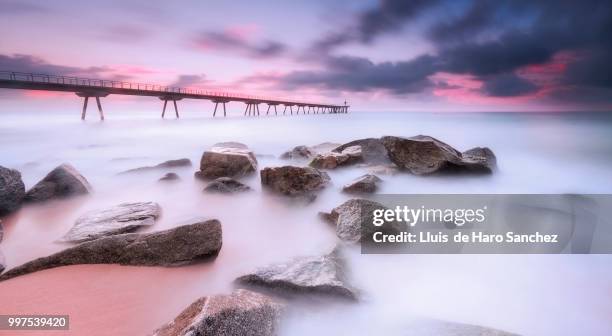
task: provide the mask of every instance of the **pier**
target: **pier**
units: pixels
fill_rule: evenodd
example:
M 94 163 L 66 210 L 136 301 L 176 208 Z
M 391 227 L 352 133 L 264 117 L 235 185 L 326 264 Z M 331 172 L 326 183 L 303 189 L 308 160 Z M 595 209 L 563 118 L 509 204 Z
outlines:
M 0 71 L 0 88 L 7 89 L 37 90 L 75 93 L 79 97 L 83 98 L 82 120 L 86 119 L 89 98 L 95 98 L 100 120 L 104 120 L 104 113 L 102 107 L 101 99 L 111 95 L 122 95 L 155 97 L 163 101 L 161 117 L 165 118 L 168 101 L 172 102 L 176 118 L 180 117 L 177 101 L 184 99 L 197 99 L 211 101 L 215 105 L 211 116 L 216 117 L 220 104 L 223 111 L 223 117 L 227 116 L 226 104 L 234 102 L 245 104 L 244 116 L 260 116 L 260 105 L 264 103 L 267 107 L 265 115 L 279 115 L 279 105 L 283 106 L 282 115 L 294 115 L 305 114 L 348 113 L 349 105 L 345 102 L 341 105 L 328 104 L 317 102 L 308 102 L 235 93 L 222 92 L 148 84 L 109 80 L 17 72 L 5 71 Z

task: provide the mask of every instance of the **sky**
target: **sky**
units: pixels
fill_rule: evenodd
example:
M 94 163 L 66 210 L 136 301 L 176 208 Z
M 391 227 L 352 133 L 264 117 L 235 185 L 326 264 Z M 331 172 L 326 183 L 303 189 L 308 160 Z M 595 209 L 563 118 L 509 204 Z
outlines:
M 326 1 L 311 0 L 277 1 L 260 0 L 204 1 L 54 1 L 0 0 L 0 71 L 16 71 L 110 79 L 335 103 L 348 102 L 355 111 L 432 111 L 436 112 L 493 111 L 612 111 L 612 2 L 592 0 L 505 0 L 485 1 L 440 0 Z M 52 106 L 74 97 L 69 95 L 0 90 L 0 98 L 9 104 L 23 105 L 24 99 L 34 102 L 45 100 Z M 121 97 L 126 103 L 135 98 Z

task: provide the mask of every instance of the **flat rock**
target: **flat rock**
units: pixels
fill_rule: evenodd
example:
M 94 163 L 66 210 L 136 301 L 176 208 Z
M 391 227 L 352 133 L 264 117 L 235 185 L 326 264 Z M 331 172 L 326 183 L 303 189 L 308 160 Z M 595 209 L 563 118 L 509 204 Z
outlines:
M 142 227 L 154 225 L 156 220 L 161 214 L 161 208 L 157 203 L 151 202 L 135 202 L 133 203 L 124 203 L 105 209 L 90 211 L 79 217 L 73 227 L 63 236 L 62 241 L 71 242 L 82 242 L 97 239 L 106 236 L 114 235 L 123 233 L 132 232 Z
M 374 193 L 378 188 L 378 184 L 383 181 L 378 176 L 370 174 L 366 174 L 357 178 L 349 183 L 343 187 L 343 191 L 349 193 Z
M 344 144 L 337 147 L 332 150 L 333 152 L 342 153 L 346 149 L 350 147 L 357 146 L 361 147 L 361 153 L 362 161 L 369 164 L 388 164 L 390 161 L 387 152 L 386 148 L 381 140 L 376 138 L 366 138 L 352 141 Z
M 214 180 L 207 185 L 203 190 L 207 192 L 228 193 L 232 193 L 248 191 L 252 188 L 238 181 L 228 177 L 221 177 Z
M 281 167 L 267 167 L 260 171 L 261 180 L 262 186 L 282 195 L 295 197 L 296 196 L 307 196 L 325 187 L 331 182 L 328 174 L 315 168 L 309 167 L 283 166 Z
M 80 195 L 89 194 L 91 191 L 91 187 L 89 183 L 75 168 L 68 164 L 62 164 L 54 169 L 45 177 L 27 192 L 24 200 L 30 202 L 41 202 L 53 199 L 65 198 Z
M 364 238 L 377 230 L 389 234 L 399 233 L 403 231 L 407 228 L 403 222 L 397 222 L 385 223 L 381 228 L 375 228 L 372 224 L 373 211 L 377 209 L 388 209 L 380 203 L 364 199 L 352 199 L 347 201 L 335 208 L 329 213 L 321 213 L 320 216 L 330 223 L 336 226 L 336 235 L 343 241 L 351 243 L 357 243 L 368 239 L 362 239 L 362 222 L 365 223 L 365 227 L 369 228 L 373 231 L 368 231 L 363 234 Z
M 170 168 L 185 167 L 191 167 L 192 163 L 190 159 L 184 158 L 183 159 L 169 160 L 161 163 L 154 166 L 148 166 L 136 168 L 121 172 L 118 174 L 125 174 L 143 172 L 154 170 Z
M 262 294 L 239 288 L 229 295 L 215 295 L 198 299 L 185 309 L 172 321 L 163 326 L 154 332 L 153 336 L 211 336 L 215 335 L 224 336 L 273 336 L 277 334 L 277 326 L 279 318 L 283 310 L 283 305 L 269 297 Z
M 414 174 L 419 175 L 430 174 L 438 172 L 460 172 L 491 173 L 492 171 L 488 165 L 487 160 L 476 155 L 466 155 L 465 157 L 458 151 L 449 145 L 429 136 L 418 135 L 414 137 L 406 138 L 391 136 L 386 136 L 381 139 L 387 150 L 390 160 L 397 165 L 400 169 L 404 169 Z
M 316 155 L 310 163 L 310 166 L 321 169 L 333 169 L 341 166 L 345 166 L 360 162 L 362 161 L 362 152 L 360 146 L 351 146 L 346 148 L 341 152 L 329 152 L 321 154 Z
M 247 175 L 256 171 L 257 167 L 257 161 L 255 156 L 251 150 L 243 144 L 233 142 L 217 143 L 209 150 L 205 151 L 202 156 L 200 164 L 200 171 L 196 172 L 196 177 L 207 179 L 215 179 L 221 177 L 230 177 L 235 178 Z
M 293 294 L 320 294 L 341 297 L 353 300 L 357 300 L 357 292 L 347 282 L 346 266 L 341 257 L 339 250 L 335 249 L 332 253 L 321 256 L 297 257 L 285 263 L 274 264 L 257 269 L 253 273 L 242 276 L 235 280 L 241 284 L 261 287 L 282 293 Z
M 18 209 L 20 206 L 25 195 L 25 186 L 22 180 L 20 172 L 16 170 L 7 168 L 0 166 L 0 216 L 8 214 Z
M 168 182 L 179 181 L 180 179 L 179 175 L 175 174 L 177 173 L 175 173 L 171 172 L 167 173 L 157 181 L 162 182 Z
M 207 260 L 218 254 L 222 245 L 222 232 L 221 223 L 217 220 L 194 219 L 191 224 L 182 225 L 168 230 L 149 233 L 128 233 L 104 237 L 92 241 L 88 241 L 45 257 L 39 258 L 16 267 L 0 275 L 0 281 L 16 277 L 22 275 L 56 267 L 81 264 L 114 264 L 140 266 L 179 266 Z

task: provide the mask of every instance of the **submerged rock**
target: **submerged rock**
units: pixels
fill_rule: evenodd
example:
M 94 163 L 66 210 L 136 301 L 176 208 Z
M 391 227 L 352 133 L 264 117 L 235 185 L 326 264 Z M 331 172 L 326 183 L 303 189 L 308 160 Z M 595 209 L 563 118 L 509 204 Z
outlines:
M 349 183 L 343 187 L 343 191 L 349 193 L 372 193 L 376 192 L 379 183 L 383 181 L 375 175 L 370 174 L 366 174 L 357 178 Z
M 341 152 L 330 152 L 319 154 L 310 162 L 310 166 L 321 169 L 332 169 L 336 168 L 340 166 L 344 166 L 356 163 L 362 161 L 362 152 L 360 146 L 351 146 L 346 148 Z
M 399 171 L 396 165 L 392 163 L 388 164 L 380 164 L 370 165 L 364 164 L 365 167 L 366 165 L 366 169 L 369 173 L 373 174 L 384 175 L 396 175 Z
M 283 159 L 308 159 L 312 158 L 315 154 L 308 146 L 301 145 L 293 148 L 293 149 L 281 154 L 280 158 Z
M 7 168 L 0 166 L 0 216 L 8 214 L 18 209 L 20 206 L 25 195 L 25 186 L 22 180 L 20 172 L 16 170 Z
M 75 168 L 68 164 L 62 164 L 54 169 L 45 177 L 28 191 L 25 197 L 25 201 L 32 202 L 40 202 L 58 198 L 65 198 L 74 196 L 87 194 L 91 192 L 91 187 L 89 183 Z
M 92 241 L 88 241 L 45 257 L 39 258 L 16 267 L 8 271 L 0 276 L 1 281 L 42 270 L 63 266 L 82 264 L 114 264 L 140 266 L 178 266 L 206 260 L 218 254 L 222 245 L 222 232 L 221 223 L 217 220 L 210 220 L 196 219 L 194 223 L 180 226 L 167 230 L 149 233 L 128 233 L 99 238 Z
M 253 153 L 246 145 L 233 142 L 217 143 L 209 150 L 204 152 L 200 164 L 200 171 L 196 172 L 196 177 L 208 179 L 215 179 L 221 177 L 230 177 L 234 178 L 243 176 L 255 172 L 257 168 L 257 161 Z
M 163 326 L 154 332 L 153 336 L 211 336 L 215 335 L 224 336 L 272 336 L 276 335 L 278 321 L 283 309 L 282 304 L 265 295 L 243 289 L 239 289 L 228 295 L 215 295 L 198 299 L 185 309 L 172 321 Z
M 286 263 L 275 264 L 259 268 L 252 273 L 240 277 L 236 279 L 237 283 L 261 287 L 276 291 L 291 294 L 321 294 L 341 297 L 353 300 L 357 299 L 357 293 L 347 282 L 346 266 L 340 256 L 339 250 L 335 250 L 331 253 L 323 256 L 301 257 L 296 258 Z
M 336 235 L 342 240 L 346 242 L 353 243 L 368 241 L 369 236 L 376 231 L 380 231 L 386 234 L 394 234 L 402 232 L 407 228 L 403 222 L 395 222 L 385 223 L 382 227 L 378 228 L 372 224 L 373 216 L 373 211 L 379 209 L 388 209 L 380 203 L 364 199 L 352 199 L 347 201 L 335 208 L 329 213 L 321 213 L 320 216 L 327 221 L 336 226 Z M 363 233 L 362 238 L 362 222 L 365 228 L 368 228 L 368 231 Z
M 260 171 L 262 186 L 266 187 L 275 192 L 287 196 L 307 196 L 323 188 L 329 184 L 330 179 L 328 174 L 311 167 L 281 166 L 283 167 L 267 167 Z
M 161 163 L 154 166 L 149 166 L 136 168 L 121 172 L 118 174 L 125 174 L 143 172 L 148 171 L 168 168 L 187 167 L 191 167 L 192 163 L 190 159 L 184 158 L 183 159 L 169 160 Z
M 177 173 L 169 172 L 171 173 L 167 173 L 157 181 L 162 182 L 166 182 L 179 181 L 180 179 L 179 175 L 175 174 Z
M 3 254 L 1 250 L 0 253 L 0 275 L 3 272 L 6 266 L 5 259 Z
M 151 202 L 137 202 L 133 203 L 123 203 L 106 209 L 90 211 L 78 218 L 74 226 L 65 235 L 62 240 L 68 242 L 82 242 L 97 239 L 106 236 L 114 235 L 134 231 L 142 227 L 153 225 L 161 213 L 161 208 L 157 203 Z
M 374 138 L 366 138 L 352 141 L 337 147 L 332 150 L 333 152 L 342 153 L 346 149 L 350 147 L 357 146 L 361 147 L 361 157 L 363 162 L 370 164 L 386 164 L 390 162 L 388 157 L 386 148 L 380 139 Z
M 463 159 L 469 159 L 482 162 L 482 164 L 492 171 L 497 170 L 497 160 L 495 155 L 492 150 L 487 147 L 476 147 L 462 153 Z
M 220 177 L 209 183 L 203 190 L 209 192 L 228 193 L 243 192 L 251 189 L 250 187 L 238 181 L 228 177 Z
M 442 336 L 517 336 L 519 335 L 491 328 L 475 325 L 452 322 L 433 319 L 421 318 L 410 322 L 406 326 L 406 335 L 423 336 L 435 335 Z
M 471 172 L 492 173 L 486 159 L 473 155 L 466 155 L 465 157 L 458 151 L 449 145 L 429 136 L 418 135 L 414 137 L 406 138 L 390 136 L 383 137 L 382 141 L 387 150 L 389 157 L 399 168 L 407 170 L 414 174 L 420 175 L 441 172 Z

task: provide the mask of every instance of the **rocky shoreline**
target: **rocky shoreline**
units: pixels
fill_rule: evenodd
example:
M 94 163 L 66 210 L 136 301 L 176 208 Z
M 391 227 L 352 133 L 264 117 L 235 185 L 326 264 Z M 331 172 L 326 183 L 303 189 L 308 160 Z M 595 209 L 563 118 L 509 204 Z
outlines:
M 323 189 L 335 189 L 348 195 L 366 195 L 378 192 L 385 180 L 370 172 L 422 175 L 441 174 L 491 174 L 497 170 L 496 157 L 489 148 L 479 147 L 461 152 L 447 144 L 428 136 L 405 137 L 386 136 L 381 138 L 358 139 L 344 144 L 327 143 L 312 147 L 300 145 L 282 154 L 280 158 L 291 164 L 275 167 L 258 167 L 257 155 L 247 146 L 236 142 L 217 143 L 203 153 L 195 177 L 208 182 L 202 192 L 232 194 L 253 191 L 242 179 L 258 173 L 262 189 L 280 198 L 314 200 Z M 361 236 L 361 216 L 363 208 L 379 208 L 383 205 L 361 198 L 352 198 L 320 216 L 335 227 L 339 245 L 327 254 L 294 258 L 285 262 L 262 266 L 237 278 L 234 284 L 237 289 L 229 295 L 215 295 L 197 299 L 172 321 L 156 330 L 153 335 L 277 335 L 278 321 L 297 296 L 321 296 L 359 304 L 362 292 L 351 284 L 351 273 L 343 253 L 344 247 L 360 243 Z M 79 217 L 72 228 L 59 240 L 72 245 L 58 252 L 4 271 L 3 257 L 0 251 L 0 281 L 51 268 L 81 264 L 109 264 L 172 267 L 213 260 L 222 249 L 222 224 L 218 220 L 197 218 L 168 230 L 139 233 L 142 228 L 155 227 L 155 222 L 162 214 L 161 206 L 153 202 L 133 202 L 88 212 Z M 15 212 L 25 204 L 86 195 L 94 191 L 87 179 L 69 164 L 62 164 L 27 191 L 18 171 L 0 166 L 0 216 Z M 326 170 L 341 169 L 348 166 L 364 170 L 364 175 L 341 187 L 336 187 Z M 168 160 L 157 165 L 126 170 L 121 175 L 192 166 L 189 159 Z M 491 329 L 464 329 L 450 328 L 439 335 L 511 335 Z M 176 173 L 168 172 L 159 179 L 166 182 L 180 180 Z M 403 229 L 390 226 L 390 231 Z

